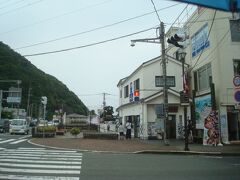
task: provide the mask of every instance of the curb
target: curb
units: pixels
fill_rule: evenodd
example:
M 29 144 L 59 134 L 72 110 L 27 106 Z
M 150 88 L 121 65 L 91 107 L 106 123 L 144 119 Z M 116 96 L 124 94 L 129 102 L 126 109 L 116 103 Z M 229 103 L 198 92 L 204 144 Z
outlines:
M 91 150 L 87 150 L 75 149 L 67 148 L 57 147 L 44 145 L 31 142 L 31 140 L 28 140 L 28 144 L 29 143 L 36 146 L 47 148 L 54 149 L 65 150 L 69 150 L 81 152 L 94 153 L 105 153 L 120 154 L 133 154 L 136 152 L 128 152 L 112 151 L 103 151 Z
M 65 150 L 69 150 L 81 152 L 94 153 L 104 153 L 121 154 L 168 154 L 185 155 L 200 155 L 217 156 L 240 156 L 240 151 L 239 153 L 221 152 L 217 151 L 215 152 L 211 152 L 193 151 L 189 151 L 171 150 L 146 150 L 129 152 L 113 151 L 106 151 L 88 150 L 77 149 L 67 148 L 57 147 L 44 145 L 31 142 L 31 138 L 28 142 L 29 143 L 36 146 L 53 149 Z

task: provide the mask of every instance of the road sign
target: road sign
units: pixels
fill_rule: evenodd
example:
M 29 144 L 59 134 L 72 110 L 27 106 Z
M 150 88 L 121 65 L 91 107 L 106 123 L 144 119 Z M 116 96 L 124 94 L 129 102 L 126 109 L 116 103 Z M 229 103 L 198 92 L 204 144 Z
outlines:
M 235 91 L 234 97 L 236 102 L 240 102 L 240 90 L 236 90 L 238 91 Z
M 240 87 L 240 76 L 239 75 L 235 75 L 237 76 L 234 76 L 233 81 L 233 83 L 235 87 Z

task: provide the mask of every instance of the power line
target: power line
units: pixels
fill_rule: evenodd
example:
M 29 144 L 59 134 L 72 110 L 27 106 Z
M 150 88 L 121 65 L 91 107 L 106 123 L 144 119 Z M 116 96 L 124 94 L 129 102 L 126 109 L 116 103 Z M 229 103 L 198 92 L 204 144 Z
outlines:
M 14 2 L 1 7 L 0 8 L 1 9 L 3 9 L 10 6 L 15 5 L 23 1 L 26 1 L 24 0 L 19 0 L 21 1 Z M 7 2 L 8 2 L 8 1 L 7 0 Z M 6 3 L 5 2 L 5 4 L 6 4 Z
M 77 49 L 84 48 L 97 45 L 102 44 L 113 41 L 124 38 L 138 34 L 154 29 L 156 27 L 154 27 L 147 29 L 143 30 L 133 33 L 125 35 L 110 39 L 98 42 L 85 45 L 81 46 L 80 46 L 69 48 L 64 49 L 60 50 L 51 51 L 39 53 L 32 54 L 26 55 L 22 55 L 25 57 L 35 56 L 44 55 L 58 53 L 72 50 Z
M 13 9 L 0 14 L 0 16 L 2 16 L 9 13 L 22 9 L 26 7 L 28 7 L 36 4 L 41 2 L 42 1 L 44 0 L 39 0 L 32 3 L 29 3 L 26 5 Z
M 152 3 L 156 14 L 160 23 L 161 23 L 161 21 L 158 13 L 156 9 L 156 7 L 153 0 L 151 0 Z
M 16 48 L 13 50 L 16 50 L 32 47 L 53 42 L 61 40 L 66 39 L 77 36 L 88 33 L 103 29 L 107 28 L 120 24 L 133 20 L 139 18 L 155 13 L 155 11 L 152 11 L 150 12 L 133 17 L 123 20 L 110 24 L 102 26 L 85 31 L 74 34 L 69 35 L 57 38 L 50 40 L 37 43 L 29 45 Z M 165 10 L 166 9 L 179 5 L 179 4 L 180 3 L 176 4 L 159 9 L 157 11 Z
M 32 23 L 22 26 L 17 27 L 13 29 L 3 32 L 0 33 L 0 35 L 5 34 L 16 31 L 17 30 L 25 29 L 26 28 L 36 25 L 47 22 L 48 21 L 54 20 L 54 19 L 69 15 L 83 10 L 91 8 L 97 6 L 104 4 L 110 1 L 113 1 L 111 0 L 107 0 L 105 1 L 100 3 L 94 4 L 81 8 L 77 9 L 73 11 L 67 12 L 56 16 L 50 17 L 52 18 L 48 18 Z

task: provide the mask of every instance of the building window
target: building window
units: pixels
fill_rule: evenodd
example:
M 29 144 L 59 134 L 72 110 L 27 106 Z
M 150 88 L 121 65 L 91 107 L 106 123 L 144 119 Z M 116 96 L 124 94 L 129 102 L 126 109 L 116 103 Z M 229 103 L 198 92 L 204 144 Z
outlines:
M 140 80 L 138 79 L 134 81 L 134 90 L 139 90 L 140 88 Z
M 203 66 L 194 73 L 195 90 L 200 91 L 209 89 L 209 84 L 210 84 L 209 80 L 209 77 L 213 76 L 212 75 L 211 68 L 211 64 L 210 63 Z
M 234 60 L 233 61 L 234 75 L 240 75 L 240 59 L 236 59 Z
M 122 89 L 120 89 L 120 98 L 122 98 Z
M 128 85 L 124 87 L 124 98 L 130 97 L 129 96 L 129 86 Z
M 240 42 L 240 19 L 236 20 L 230 20 L 230 24 L 231 36 L 232 42 Z

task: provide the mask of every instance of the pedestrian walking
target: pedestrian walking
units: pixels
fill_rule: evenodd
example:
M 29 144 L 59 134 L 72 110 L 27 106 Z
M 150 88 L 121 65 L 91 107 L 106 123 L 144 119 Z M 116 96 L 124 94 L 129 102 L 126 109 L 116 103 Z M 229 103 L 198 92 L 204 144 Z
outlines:
M 118 128 L 119 134 L 119 138 L 120 140 L 124 140 L 124 127 L 121 122 Z
M 126 124 L 126 139 L 131 139 L 131 131 L 132 125 L 130 121 L 130 119 Z

